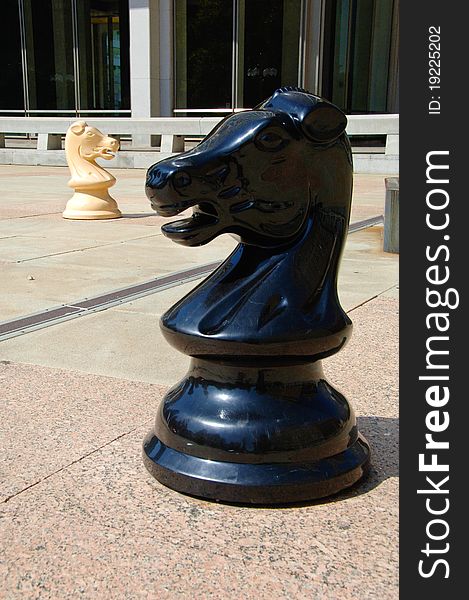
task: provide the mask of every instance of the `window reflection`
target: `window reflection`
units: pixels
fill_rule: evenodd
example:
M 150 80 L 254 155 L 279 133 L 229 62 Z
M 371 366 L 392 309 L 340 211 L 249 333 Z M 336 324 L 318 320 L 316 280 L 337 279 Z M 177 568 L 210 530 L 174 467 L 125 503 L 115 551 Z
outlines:
M 81 110 L 93 110 L 126 109 L 130 108 L 130 95 L 128 74 L 129 54 L 128 23 L 128 3 L 117 0 L 84 0 L 77 3 L 77 22 L 79 53 L 79 73 L 80 77 L 79 96 Z
M 262 0 L 245 0 L 244 38 L 239 45 L 244 45 L 243 67 L 242 82 L 244 87 L 241 106 L 252 107 L 271 95 L 278 87 L 288 85 L 297 85 L 298 79 L 299 41 L 301 0 L 270 0 L 266 3 Z
M 75 82 L 73 60 L 72 14 L 70 0 L 24 0 L 24 17 L 29 109 L 52 110 L 64 110 L 75 109 Z
M 181 108 L 232 108 L 232 40 L 233 6 L 231 0 L 175 0 L 176 16 L 176 105 Z
M 26 114 L 100 114 L 111 114 L 115 111 L 130 112 L 129 0 L 2 0 L 0 4 L 6 26 L 0 40 L 0 112 L 10 114 L 24 110 Z M 307 73 L 300 73 L 299 51 L 309 52 L 301 35 L 303 12 L 306 16 L 304 27 L 310 37 L 312 0 L 173 0 L 175 31 L 175 105 L 177 109 L 192 109 L 201 114 L 204 109 L 229 111 L 235 108 L 250 108 L 266 98 L 279 86 L 298 85 L 298 81 L 309 78 L 312 58 L 305 60 Z M 325 0 L 324 22 L 320 35 L 320 93 L 350 113 L 397 112 L 397 42 L 393 29 L 397 31 L 397 0 Z M 153 2 L 150 7 L 157 19 L 159 3 Z
M 21 44 L 20 34 L 18 4 L 16 0 L 4 0 L 2 3 L 3 16 L 8 24 L 9 31 L 9 35 L 1 34 L 0 39 L 0 109 L 10 109 L 21 110 L 24 105 L 24 93 L 22 79 Z
M 253 107 L 282 85 L 297 85 L 301 12 L 301 0 L 175 0 L 176 44 L 176 107 L 194 109 L 218 109 L 246 107 Z
M 0 65 L 2 76 L 0 83 L 0 107 L 9 113 L 23 109 L 27 114 L 41 114 L 49 112 L 56 115 L 92 111 L 117 111 L 130 109 L 129 34 L 129 11 L 128 0 L 2 0 L 1 9 L 8 26 L 0 40 Z
M 390 71 L 390 62 L 394 5 L 397 0 L 327 0 L 325 18 L 324 68 L 323 73 L 323 95 L 350 114 L 357 113 L 383 113 L 393 109 L 392 98 L 388 98 L 388 86 L 393 75 Z

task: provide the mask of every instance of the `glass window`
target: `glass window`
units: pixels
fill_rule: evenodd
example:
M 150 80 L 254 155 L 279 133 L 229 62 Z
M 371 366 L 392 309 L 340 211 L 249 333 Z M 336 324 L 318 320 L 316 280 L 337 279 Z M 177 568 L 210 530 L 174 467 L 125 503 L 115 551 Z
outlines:
M 267 97 L 277 88 L 283 85 L 298 85 L 298 72 L 301 8 L 301 0 L 176 0 L 176 34 L 175 38 L 176 72 L 176 108 L 215 109 L 253 107 Z
M 251 108 L 273 93 L 278 87 L 288 85 L 298 85 L 299 38 L 301 11 L 301 0 L 270 0 L 266 2 L 262 0 L 244 0 L 244 28 L 242 16 L 242 6 L 240 13 L 241 30 L 244 38 L 244 53 L 241 72 L 241 84 L 243 88 L 238 97 L 242 98 L 241 106 Z
M 176 0 L 176 30 L 175 34 L 176 72 L 176 106 L 180 108 L 232 108 L 232 48 L 233 6 L 231 0 Z
M 116 0 L 81 0 L 77 2 L 77 16 L 79 75 L 79 90 L 80 110 L 115 110 L 130 109 L 129 48 L 128 1 Z
M 2 15 L 4 22 L 8 24 L 0 36 L 0 109 L 19 110 L 24 109 L 24 96 L 21 51 L 21 45 L 18 0 L 4 0 L 1 5 Z
M 24 19 L 29 110 L 60 110 L 75 109 L 75 83 L 73 59 L 73 44 L 71 4 L 69 0 L 24 0 Z
M 24 110 L 26 114 L 40 114 L 47 113 L 68 115 L 81 112 L 85 114 L 89 111 L 109 111 L 130 110 L 129 25 L 129 11 L 128 0 L 3 0 L 2 5 L 2 14 L 8 25 L 0 41 L 0 63 L 2 75 L 0 82 L 0 111 Z
M 387 111 L 388 103 L 388 87 L 390 75 L 390 61 L 394 0 L 326 0 L 323 84 L 323 95 L 349 113 L 383 113 Z

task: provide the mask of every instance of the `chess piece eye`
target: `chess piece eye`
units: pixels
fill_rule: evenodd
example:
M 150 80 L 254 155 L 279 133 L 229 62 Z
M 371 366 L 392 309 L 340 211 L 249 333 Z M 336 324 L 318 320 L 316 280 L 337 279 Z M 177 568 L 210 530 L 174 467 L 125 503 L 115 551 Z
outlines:
M 283 137 L 276 133 L 271 131 L 265 131 L 260 133 L 257 137 L 255 141 L 256 146 L 261 150 L 266 151 L 276 151 L 284 147 L 288 142 Z
M 181 188 L 186 187 L 191 184 L 191 179 L 190 174 L 184 171 L 181 171 L 175 174 L 173 179 L 175 188 Z

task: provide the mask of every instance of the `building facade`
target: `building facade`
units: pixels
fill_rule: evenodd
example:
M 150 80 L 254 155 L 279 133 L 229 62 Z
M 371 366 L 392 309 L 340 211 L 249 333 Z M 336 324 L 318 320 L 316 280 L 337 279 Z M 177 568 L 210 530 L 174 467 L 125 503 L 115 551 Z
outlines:
M 331 100 L 349 114 L 381 114 L 398 112 L 398 0 L 1 0 L 4 27 L 0 42 L 0 116 L 130 116 L 135 117 L 227 114 L 236 109 L 253 107 L 281 86 L 298 85 Z

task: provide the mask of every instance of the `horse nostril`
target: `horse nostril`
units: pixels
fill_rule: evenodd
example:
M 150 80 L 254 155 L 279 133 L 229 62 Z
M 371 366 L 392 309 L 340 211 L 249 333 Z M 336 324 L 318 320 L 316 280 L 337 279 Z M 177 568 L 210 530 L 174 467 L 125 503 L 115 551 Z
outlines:
M 173 177 L 173 183 L 175 188 L 183 188 L 188 186 L 191 182 L 191 179 L 190 174 L 184 171 L 178 171 Z
M 158 189 L 162 189 L 166 184 L 168 180 L 168 175 L 165 170 L 158 167 L 156 168 L 153 167 L 148 170 L 147 175 L 146 186 L 152 188 Z

